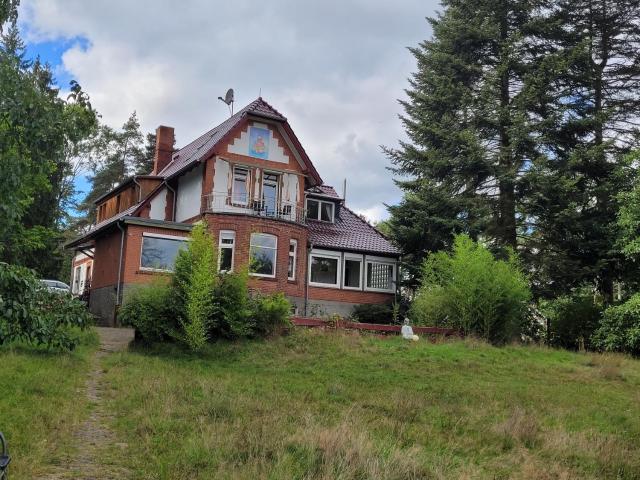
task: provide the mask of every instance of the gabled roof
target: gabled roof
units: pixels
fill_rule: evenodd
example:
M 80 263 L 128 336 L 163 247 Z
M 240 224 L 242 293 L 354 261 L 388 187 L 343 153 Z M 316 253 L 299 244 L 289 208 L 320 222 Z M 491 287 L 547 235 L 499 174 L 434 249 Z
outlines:
M 310 173 L 319 184 L 322 180 L 297 138 L 289 126 L 286 118 L 260 97 L 259 97 L 225 121 L 202 135 L 195 140 L 178 150 L 172 155 L 172 161 L 157 175 L 168 178 L 188 168 L 199 161 L 205 160 L 246 117 L 259 117 L 284 123 L 284 128 L 299 152 Z
M 335 249 L 358 252 L 398 256 L 400 252 L 386 237 L 375 228 L 344 205 L 340 204 L 337 209 L 334 223 L 310 220 L 307 221 L 310 243 L 315 247 Z

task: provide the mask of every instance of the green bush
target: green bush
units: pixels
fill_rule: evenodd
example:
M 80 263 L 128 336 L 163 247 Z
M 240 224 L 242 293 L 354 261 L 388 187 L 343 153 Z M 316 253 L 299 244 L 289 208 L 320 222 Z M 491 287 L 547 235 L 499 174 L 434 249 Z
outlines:
M 354 306 L 351 316 L 354 320 L 358 322 L 378 324 L 390 324 L 394 323 L 394 312 L 393 305 L 389 304 L 363 304 Z
M 216 316 L 215 329 L 218 335 L 230 338 L 235 338 L 249 336 L 253 335 L 254 327 L 254 323 L 250 306 L 250 299 L 248 285 L 248 271 L 242 271 L 238 273 L 227 273 L 220 275 L 220 281 L 216 291 L 217 312 Z
M 166 340 L 176 337 L 179 328 L 172 302 L 172 290 L 166 282 L 159 282 L 148 285 L 139 286 L 128 294 L 124 303 L 118 312 L 118 319 L 122 324 L 135 328 L 137 337 L 148 343 Z
M 76 346 L 79 340 L 77 333 L 78 328 L 82 330 L 92 323 L 92 317 L 83 303 L 65 294 L 50 292 L 38 281 L 33 271 L 21 267 L 0 263 L 0 344 L 21 341 L 37 345 L 45 345 L 56 350 L 71 350 Z
M 252 300 L 252 310 L 254 334 L 259 335 L 271 335 L 286 327 L 290 326 L 291 304 L 281 291 L 270 295 L 266 295 L 256 294 Z
M 521 270 L 515 254 L 511 253 L 508 260 L 497 260 L 486 247 L 474 242 L 467 235 L 459 235 L 455 238 L 452 253 L 440 252 L 432 254 L 427 258 L 423 266 L 422 282 L 411 308 L 411 316 L 417 324 L 447 325 L 460 329 L 464 335 L 475 335 L 494 343 L 499 344 L 520 336 L 526 319 L 528 302 L 531 297 L 528 281 Z
M 609 307 L 604 312 L 600 326 L 594 333 L 591 340 L 592 346 L 597 349 L 603 351 L 612 351 L 628 353 L 635 356 L 640 356 L 640 293 L 634 295 L 623 304 Z
M 582 347 L 589 349 L 591 336 L 599 324 L 603 309 L 602 301 L 594 296 L 593 291 L 588 288 L 581 288 L 567 295 L 551 300 L 540 301 L 540 310 L 548 322 L 548 330 L 546 334 L 547 343 L 554 346 L 570 349 L 578 349 Z
M 180 251 L 176 264 L 176 280 L 180 290 L 179 297 L 184 306 L 183 314 L 180 319 L 184 335 L 180 337 L 191 350 L 197 351 L 203 348 L 207 341 L 209 331 L 215 315 L 216 309 L 214 293 L 218 283 L 217 265 L 213 239 L 208 232 L 206 223 L 201 222 L 194 225 L 191 234 L 191 239 L 186 249 Z

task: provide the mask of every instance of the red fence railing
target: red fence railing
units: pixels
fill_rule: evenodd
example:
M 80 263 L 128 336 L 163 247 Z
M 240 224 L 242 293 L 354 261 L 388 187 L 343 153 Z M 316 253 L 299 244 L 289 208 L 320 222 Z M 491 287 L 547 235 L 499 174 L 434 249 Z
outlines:
M 303 317 L 292 317 L 292 322 L 295 326 L 312 327 L 339 329 L 348 329 L 370 331 L 384 333 L 400 333 L 401 329 L 401 325 L 391 325 L 377 324 L 353 322 L 345 320 L 329 321 L 317 318 Z M 411 326 L 415 334 L 422 334 L 450 336 L 459 336 L 458 330 L 450 328 L 415 326 Z

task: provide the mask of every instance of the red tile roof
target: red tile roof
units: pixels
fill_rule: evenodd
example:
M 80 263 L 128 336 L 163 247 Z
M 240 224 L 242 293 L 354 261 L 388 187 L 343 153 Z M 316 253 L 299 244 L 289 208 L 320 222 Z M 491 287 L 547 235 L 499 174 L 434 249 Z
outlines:
M 310 220 L 307 221 L 310 242 L 315 247 L 335 249 L 358 252 L 397 256 L 401 253 L 389 240 L 370 224 L 348 208 L 340 203 L 337 208 L 335 223 Z
M 308 193 L 315 194 L 332 197 L 338 199 L 340 198 L 336 191 L 335 191 L 334 187 L 326 185 L 318 185 L 307 190 Z

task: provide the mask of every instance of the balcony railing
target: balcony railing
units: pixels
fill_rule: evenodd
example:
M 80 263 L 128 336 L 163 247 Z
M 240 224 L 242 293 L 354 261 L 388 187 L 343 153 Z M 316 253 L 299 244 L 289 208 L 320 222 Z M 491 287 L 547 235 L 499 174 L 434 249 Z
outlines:
M 301 224 L 305 224 L 305 210 L 293 202 L 284 202 L 271 199 L 256 198 L 245 194 L 241 195 L 221 193 L 204 195 L 205 207 L 206 211 L 216 213 L 233 213 L 293 222 Z

